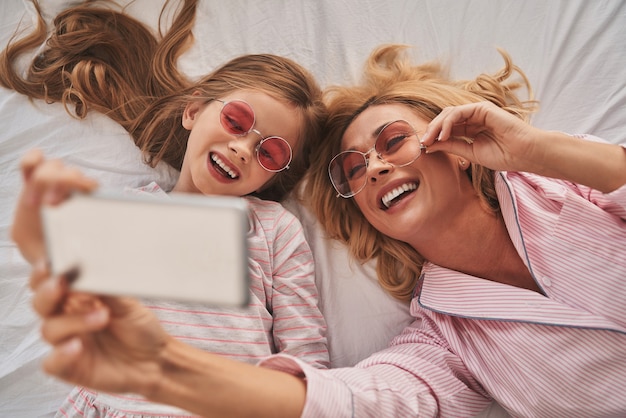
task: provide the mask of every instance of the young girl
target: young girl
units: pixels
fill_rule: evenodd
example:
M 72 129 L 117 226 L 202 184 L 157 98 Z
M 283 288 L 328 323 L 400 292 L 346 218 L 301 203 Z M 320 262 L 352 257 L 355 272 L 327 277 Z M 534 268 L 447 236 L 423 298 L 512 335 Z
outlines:
M 311 141 L 319 135 L 325 116 L 320 90 L 310 74 L 291 60 L 273 55 L 246 55 L 232 60 L 194 84 L 167 69 L 180 49 L 162 45 L 183 45 L 189 34 L 196 2 L 186 2 L 162 44 L 155 43 L 139 23 L 116 11 L 80 6 L 63 12 L 55 20 L 55 32 L 31 67 L 26 79 L 22 79 L 6 64 L 1 79 L 5 84 L 27 95 L 74 105 L 74 115 L 80 117 L 90 110 L 102 111 L 127 128 L 152 165 L 164 160 L 181 171 L 173 192 L 245 196 L 250 208 L 249 259 L 251 304 L 246 311 L 208 309 L 198 304 L 145 301 L 157 315 L 165 328 L 179 339 L 207 351 L 251 363 L 277 352 L 289 353 L 319 368 L 328 367 L 324 320 L 318 308 L 312 256 L 297 219 L 277 202 L 262 199 L 279 200 L 294 187 L 306 169 L 305 151 Z M 91 191 L 97 184 L 58 160 L 47 161 L 39 151 L 33 151 L 26 159 L 24 174 L 48 185 L 25 195 L 15 219 L 26 220 L 27 230 L 16 228 L 13 232 L 19 243 L 34 242 L 31 238 L 42 236 L 37 214 L 39 203 L 59 203 L 73 190 Z M 76 387 L 62 406 L 57 415 L 114 416 L 157 416 L 189 414 L 181 410 L 150 403 L 135 395 L 110 395 Z M 33 263 L 45 256 L 41 245 L 25 246 L 24 256 Z M 3 57 L 8 64 L 31 43 L 10 45 Z M 167 197 L 167 192 L 153 183 L 135 191 Z M 133 58 L 133 64 L 126 67 L 123 57 Z

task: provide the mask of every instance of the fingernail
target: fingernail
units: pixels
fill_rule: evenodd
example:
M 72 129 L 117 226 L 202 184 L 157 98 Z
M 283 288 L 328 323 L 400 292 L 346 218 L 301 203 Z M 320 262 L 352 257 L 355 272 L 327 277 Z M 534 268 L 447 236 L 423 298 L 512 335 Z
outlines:
M 64 354 L 68 355 L 72 355 L 76 354 L 81 351 L 82 347 L 82 343 L 80 339 L 76 337 L 70 340 L 62 345 L 60 349 Z
M 94 311 L 89 313 L 85 318 L 86 323 L 89 325 L 100 325 L 105 322 L 108 316 L 108 314 L 106 310 L 102 309 L 98 309 Z
M 78 279 L 80 275 L 80 271 L 78 267 L 74 267 L 66 272 L 64 275 L 65 279 L 70 286 Z
M 33 269 L 38 272 L 41 273 L 45 273 L 47 269 L 47 260 L 44 258 L 39 258 L 33 265 Z

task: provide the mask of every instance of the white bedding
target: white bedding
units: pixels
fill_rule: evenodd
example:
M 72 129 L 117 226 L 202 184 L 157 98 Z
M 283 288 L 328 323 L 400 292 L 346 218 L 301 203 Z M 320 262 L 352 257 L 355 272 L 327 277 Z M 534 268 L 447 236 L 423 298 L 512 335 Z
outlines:
M 291 57 L 312 70 L 322 85 L 353 82 L 358 78 L 363 62 L 372 48 L 382 43 L 397 42 L 413 45 L 416 59 L 443 59 L 456 77 L 473 77 L 482 71 L 497 71 L 503 63 L 495 47 L 505 48 L 528 75 L 543 108 L 531 121 L 539 127 L 576 133 L 589 132 L 615 143 L 626 143 L 626 1 L 550 0 L 462 0 L 260 0 L 203 0 L 200 7 L 195 31 L 196 43 L 181 59 L 181 68 L 192 76 L 201 76 L 228 59 L 244 53 L 270 52 Z M 61 106 L 32 103 L 18 94 L 0 89 L 0 416 L 27 418 L 52 415 L 66 393 L 68 387 L 42 374 L 39 363 L 48 348 L 38 338 L 38 323 L 30 308 L 30 296 L 27 286 L 28 269 L 8 237 L 14 204 L 20 185 L 18 161 L 27 149 L 38 146 L 50 156 L 60 157 L 88 171 L 105 186 L 140 185 L 154 179 L 166 189 L 174 182 L 175 173 L 163 166 L 154 171 L 143 165 L 139 153 L 123 129 L 102 115 L 93 114 L 85 121 L 71 120 Z M 388 340 L 410 321 L 407 308 L 383 294 L 376 282 L 371 264 L 363 266 L 349 261 L 342 245 L 325 239 L 312 216 L 292 201 L 287 206 L 300 216 L 315 254 L 322 309 L 327 317 L 332 364 L 336 367 L 350 365 L 387 344 Z M 0 1 L 0 46 L 4 46 L 20 19 L 25 28 L 31 23 L 32 9 L 27 0 Z M 136 0 L 128 10 L 155 26 L 162 1 Z M 48 17 L 68 4 L 70 0 L 41 0 Z M 492 417 L 507 416 L 496 404 L 482 415 Z

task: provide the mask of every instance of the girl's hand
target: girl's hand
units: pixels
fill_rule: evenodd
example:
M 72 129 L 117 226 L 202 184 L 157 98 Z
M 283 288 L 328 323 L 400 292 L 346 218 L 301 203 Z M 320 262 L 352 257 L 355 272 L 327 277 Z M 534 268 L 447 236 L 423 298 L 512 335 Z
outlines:
M 98 186 L 95 181 L 86 177 L 76 169 L 67 167 L 59 160 L 46 160 L 40 150 L 32 150 L 24 156 L 21 162 L 21 168 L 23 180 L 23 187 L 17 205 L 11 232 L 12 239 L 17 245 L 25 259 L 32 264 L 45 257 L 44 241 L 40 218 L 40 210 L 42 205 L 55 205 L 68 198 L 71 193 L 75 191 L 88 192 L 92 191 Z
M 482 102 L 446 108 L 436 117 L 432 120 L 422 138 L 422 142 L 427 148 L 426 153 L 443 151 L 460 156 L 470 161 L 495 170 L 526 170 L 537 163 L 534 159 L 538 148 L 539 139 L 543 132 L 490 102 Z

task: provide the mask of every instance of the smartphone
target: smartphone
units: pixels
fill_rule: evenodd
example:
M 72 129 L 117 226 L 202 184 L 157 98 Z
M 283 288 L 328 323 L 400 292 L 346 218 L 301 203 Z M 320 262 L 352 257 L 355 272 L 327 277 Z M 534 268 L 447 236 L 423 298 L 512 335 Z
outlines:
M 249 227 L 248 208 L 245 199 L 238 197 L 170 194 L 168 200 L 149 195 L 98 192 L 91 194 L 75 194 L 60 205 L 42 208 L 42 220 L 46 245 L 52 273 L 57 274 L 72 272 L 72 288 L 85 292 L 197 302 L 226 307 L 242 307 L 248 304 L 249 288 L 247 236 Z

